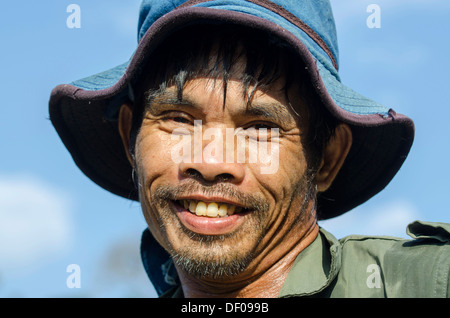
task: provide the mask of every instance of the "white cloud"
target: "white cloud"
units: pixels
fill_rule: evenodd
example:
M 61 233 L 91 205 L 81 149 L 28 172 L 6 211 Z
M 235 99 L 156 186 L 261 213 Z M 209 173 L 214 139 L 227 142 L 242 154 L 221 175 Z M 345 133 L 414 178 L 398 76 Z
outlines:
M 389 202 L 373 207 L 361 206 L 343 215 L 333 219 L 321 221 L 320 225 L 338 238 L 352 234 L 375 235 L 383 235 L 394 236 L 404 238 L 409 238 L 406 233 L 406 226 L 410 223 L 420 218 L 420 216 L 415 206 L 407 200 L 398 200 Z
M 0 176 L 0 273 L 10 273 L 28 272 L 44 263 L 51 257 L 63 251 L 70 244 L 73 231 L 71 224 L 70 211 L 70 200 L 66 194 L 33 177 L 22 175 L 20 176 Z

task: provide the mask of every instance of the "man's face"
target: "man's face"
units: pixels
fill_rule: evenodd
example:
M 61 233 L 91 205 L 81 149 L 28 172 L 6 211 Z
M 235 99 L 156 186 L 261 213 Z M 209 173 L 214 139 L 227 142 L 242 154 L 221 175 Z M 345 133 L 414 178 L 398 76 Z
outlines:
M 298 243 L 299 238 L 315 221 L 308 170 L 302 145 L 303 132 L 297 116 L 288 105 L 282 79 L 261 90 L 257 89 L 249 106 L 243 92 L 242 83 L 232 79 L 228 81 L 225 101 L 222 81 L 205 78 L 195 78 L 186 83 L 181 100 L 177 98 L 177 90 L 175 86 L 167 88 L 146 107 L 141 128 L 136 140 L 135 166 L 139 179 L 139 193 L 144 215 L 151 231 L 160 244 L 170 252 L 178 268 L 196 276 L 217 278 L 269 266 Z M 250 160 L 250 154 L 256 149 L 270 149 L 257 160 Z M 236 158 L 244 146 L 245 160 Z M 299 101 L 299 97 L 291 94 L 290 100 Z M 243 134 L 247 143 L 237 141 Z M 250 148 L 250 145 L 264 146 L 264 148 Z M 187 153 L 180 157 L 180 149 Z M 224 150 L 218 157 L 217 150 Z M 213 132 L 214 137 L 204 135 Z

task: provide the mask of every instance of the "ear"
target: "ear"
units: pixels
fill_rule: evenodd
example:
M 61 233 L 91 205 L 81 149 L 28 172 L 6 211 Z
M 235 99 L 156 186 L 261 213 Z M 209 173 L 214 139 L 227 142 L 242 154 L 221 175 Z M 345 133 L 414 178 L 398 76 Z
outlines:
M 132 125 L 132 105 L 128 103 L 124 103 L 121 107 L 119 111 L 118 120 L 118 128 L 127 157 L 131 165 L 134 166 L 134 162 L 131 155 L 129 146 L 131 129 Z
M 339 124 L 336 128 L 334 135 L 332 135 L 323 152 L 321 163 L 315 177 L 318 192 L 324 192 L 330 187 L 337 174 L 341 168 L 347 156 L 352 144 L 352 134 L 351 130 L 347 124 Z

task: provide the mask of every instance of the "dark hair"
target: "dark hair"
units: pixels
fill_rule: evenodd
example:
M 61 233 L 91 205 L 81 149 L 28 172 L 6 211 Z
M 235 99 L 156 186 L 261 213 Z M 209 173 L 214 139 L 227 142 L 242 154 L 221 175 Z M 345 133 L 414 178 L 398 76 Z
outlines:
M 227 83 L 234 65 L 239 58 L 245 58 L 245 68 L 238 76 L 243 85 L 244 97 L 250 103 L 252 95 L 256 88 L 262 89 L 279 79 L 284 78 L 284 91 L 288 100 L 288 90 L 294 86 L 299 90 L 303 105 L 307 105 L 306 118 L 298 118 L 300 124 L 308 126 L 304 143 L 309 169 L 316 169 L 321 160 L 323 148 L 331 137 L 338 122 L 324 107 L 315 95 L 314 90 L 304 66 L 297 54 L 293 52 L 287 44 L 265 32 L 254 30 L 233 25 L 217 24 L 210 25 L 194 25 L 186 27 L 167 38 L 149 58 L 148 62 L 141 72 L 138 80 L 133 85 L 135 97 L 130 145 L 133 154 L 137 134 L 141 126 L 145 107 L 157 93 L 169 86 L 176 85 L 178 92 L 178 96 L 181 100 L 185 83 L 189 80 L 201 76 L 223 80 L 224 96 L 224 106 L 226 95 Z M 296 100 L 291 108 L 298 113 L 294 106 L 300 103 Z M 250 85 L 254 89 L 249 92 Z

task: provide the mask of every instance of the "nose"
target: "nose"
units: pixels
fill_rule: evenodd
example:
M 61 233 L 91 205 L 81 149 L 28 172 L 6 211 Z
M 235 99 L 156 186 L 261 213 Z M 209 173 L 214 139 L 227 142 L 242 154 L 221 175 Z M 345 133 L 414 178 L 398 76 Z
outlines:
M 245 164 L 243 163 L 226 160 L 222 160 L 222 158 L 213 156 L 209 156 L 203 151 L 201 156 L 201 160 L 191 160 L 187 162 L 183 161 L 179 163 L 179 172 L 182 176 L 195 178 L 200 181 L 213 182 L 229 182 L 237 184 L 243 181 L 245 174 Z
M 180 163 L 179 169 L 181 174 L 186 177 L 190 177 L 198 179 L 201 181 L 214 182 L 229 182 L 237 184 L 241 182 L 244 178 L 244 169 L 241 164 L 227 163 L 209 163 L 203 162 L 201 163 Z

